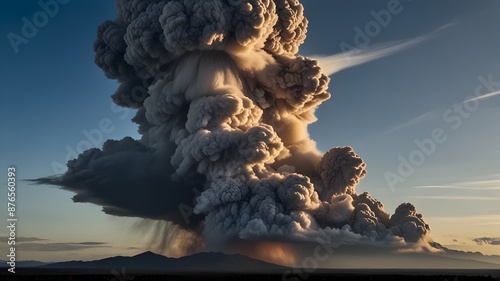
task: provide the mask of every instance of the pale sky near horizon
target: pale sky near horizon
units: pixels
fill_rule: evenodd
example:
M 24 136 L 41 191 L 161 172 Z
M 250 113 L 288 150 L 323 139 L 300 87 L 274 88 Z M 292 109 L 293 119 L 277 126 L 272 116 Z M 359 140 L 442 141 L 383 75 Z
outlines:
M 401 1 L 401 13 L 391 15 L 391 20 L 371 36 L 366 34 L 366 26 L 375 19 L 373 13 L 387 8 L 389 0 L 365 1 L 356 0 L 326 1 L 302 0 L 309 22 L 308 37 L 300 51 L 300 55 L 320 57 L 341 53 L 346 43 L 355 47 L 357 38 L 365 37 L 367 48 L 379 48 L 431 34 L 440 27 L 448 26 L 426 40 L 379 59 L 332 74 L 330 85 L 331 99 L 320 106 L 316 113 L 318 120 L 308 130 L 322 152 L 336 146 L 352 146 L 367 164 L 367 175 L 356 188 L 358 192 L 366 191 L 382 202 L 390 214 L 401 202 L 412 202 L 430 225 L 434 240 L 452 249 L 500 255 L 500 94 L 463 104 L 477 93 L 483 95 L 500 91 L 500 2 L 492 0 L 477 2 L 461 0 L 431 1 Z M 1 218 L 5 217 L 6 201 L 6 173 L 8 165 L 16 165 L 19 179 L 31 179 L 61 173 L 61 167 L 85 147 L 82 141 L 88 141 L 85 131 L 97 130 L 102 119 L 109 119 L 114 127 L 93 145 L 100 147 L 105 139 L 120 139 L 126 136 L 138 137 L 136 125 L 131 122 L 132 111 L 120 110 L 113 106 L 110 97 L 118 85 L 115 81 L 108 80 L 94 62 L 93 44 L 98 24 L 115 17 L 114 1 L 69 1 L 25 44 L 19 45 L 17 54 L 6 36 L 11 32 L 22 34 L 23 17 L 30 19 L 41 9 L 35 0 L 1 2 L 0 7 L 0 78 L 2 133 L 0 137 L 0 181 L 2 185 L 0 196 Z M 89 260 L 116 255 L 131 255 L 147 250 L 147 238 L 133 226 L 139 219 L 113 217 L 102 213 L 100 207 L 92 204 L 76 204 L 71 201 L 73 193 L 48 186 L 38 186 L 18 182 L 18 255 L 21 260 L 59 261 L 77 259 Z M 482 237 L 492 238 L 493 243 L 478 243 L 473 240 Z M 0 253 L 6 253 L 4 240 L 0 239 Z M 2 226 L 0 236 L 6 236 L 6 229 Z

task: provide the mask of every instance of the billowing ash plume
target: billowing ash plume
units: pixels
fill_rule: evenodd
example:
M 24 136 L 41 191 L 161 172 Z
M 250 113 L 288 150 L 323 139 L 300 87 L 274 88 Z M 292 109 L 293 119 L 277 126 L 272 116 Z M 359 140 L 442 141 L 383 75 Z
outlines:
M 402 243 L 427 241 L 430 229 L 411 203 L 401 204 L 392 216 L 385 211 L 382 204 L 367 193 L 357 194 L 355 187 L 366 174 L 365 163 L 350 147 L 334 148 L 322 156 L 308 134 L 307 125 L 315 121 L 314 112 L 318 105 L 331 96 L 327 91 L 329 78 L 323 74 L 318 62 L 295 54 L 305 38 L 307 21 L 303 15 L 303 6 L 296 0 L 128 0 L 117 0 L 118 17 L 113 21 L 106 21 L 99 28 L 95 44 L 96 62 L 109 78 L 119 80 L 120 86 L 112 98 L 118 105 L 137 109 L 137 116 L 132 120 L 139 124 L 140 140 L 126 138 L 120 141 L 107 140 L 102 149 L 90 149 L 68 163 L 68 170 L 62 177 L 39 179 L 38 182 L 58 185 L 75 193 L 74 202 L 89 202 L 100 205 L 107 214 L 167 221 L 204 239 L 207 246 L 226 245 L 235 240 L 281 239 L 314 241 L 318 236 L 339 239 L 385 241 Z M 195 213 L 187 219 L 178 207 L 192 205 Z M 141 87 L 147 88 L 147 95 L 136 94 Z

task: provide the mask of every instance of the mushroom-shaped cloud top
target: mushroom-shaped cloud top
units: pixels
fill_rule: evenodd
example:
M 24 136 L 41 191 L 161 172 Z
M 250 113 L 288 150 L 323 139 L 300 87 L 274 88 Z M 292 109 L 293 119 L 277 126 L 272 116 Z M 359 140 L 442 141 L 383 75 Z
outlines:
M 396 209 L 395 213 L 391 216 L 390 220 L 392 225 L 391 231 L 395 234 L 404 237 L 405 241 L 410 242 L 417 242 L 421 240 L 430 234 L 430 229 L 429 225 L 425 223 L 421 214 L 417 213 L 416 209 L 414 205 L 410 203 L 403 203 Z
M 355 187 L 366 174 L 366 165 L 360 156 L 355 153 L 351 147 L 335 147 L 326 152 L 317 167 L 317 172 L 320 176 L 323 184 L 322 190 L 318 190 L 321 200 L 329 202 L 333 195 L 348 194 L 355 194 Z

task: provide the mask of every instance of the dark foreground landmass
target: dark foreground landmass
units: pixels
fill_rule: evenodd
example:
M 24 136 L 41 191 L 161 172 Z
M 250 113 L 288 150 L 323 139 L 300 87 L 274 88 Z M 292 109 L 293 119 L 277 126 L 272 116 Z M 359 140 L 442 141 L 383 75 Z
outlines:
M 371 270 L 349 271 L 343 273 L 340 271 L 323 271 L 310 274 L 301 271 L 299 275 L 295 274 L 279 272 L 264 274 L 222 273 L 223 274 L 207 273 L 195 273 L 153 274 L 126 272 L 126 270 L 114 271 L 111 275 L 109 271 L 103 272 L 74 271 L 70 274 L 66 271 L 53 270 L 45 272 L 33 268 L 31 269 L 23 269 L 15 274 L 2 272 L 0 275 L 0 281 L 15 281 L 32 280 L 43 281 L 48 280 L 75 281 L 96 280 L 119 281 L 145 281 L 168 280 L 176 281 L 193 280 L 207 280 L 211 281 L 238 280 L 248 281 L 253 280 L 265 281 L 269 280 L 292 281 L 299 281 L 306 280 L 311 281 L 320 280 L 351 281 L 364 280 L 377 281 L 381 280 L 400 281 L 500 281 L 500 272 L 488 272 L 473 270 L 463 270 L 459 271 L 443 270 L 434 270 L 430 271 L 426 270 L 412 270 L 407 272 L 403 270 L 398 270 L 394 272 L 390 272 L 385 270 Z
M 122 277 L 111 275 L 44 275 L 28 275 L 0 276 L 0 280 L 18 281 L 29 280 L 46 281 L 44 280 L 64 281 L 106 280 L 111 281 L 145 281 L 168 280 L 176 281 L 193 280 L 207 280 L 211 281 L 238 280 L 246 281 L 255 280 L 263 281 L 270 280 L 291 280 L 295 281 L 304 280 L 314 281 L 316 280 L 355 281 L 360 280 L 367 281 L 365 280 L 377 281 L 381 280 L 398 281 L 494 281 L 498 281 L 500 279 L 489 276 L 464 276 L 442 275 L 434 275 L 430 276 L 414 275 L 350 275 L 346 276 L 342 275 L 327 275 L 319 274 L 311 275 L 307 278 L 303 279 L 299 277 L 291 277 L 283 279 L 281 275 L 212 275 L 143 275 Z
M 387 256 L 384 262 L 396 264 L 398 258 L 416 262 L 425 269 L 400 268 L 384 269 L 355 269 L 291 268 L 265 262 L 240 255 L 229 255 L 221 253 L 202 253 L 180 258 L 170 258 L 150 252 L 146 252 L 132 257 L 117 256 L 93 261 L 73 261 L 43 264 L 39 264 L 31 262 L 18 262 L 14 274 L 8 272 L 8 268 L 0 266 L 0 281 L 7 280 L 11 281 L 34 280 L 40 281 L 51 280 L 77 281 L 92 280 L 123 281 L 190 280 L 207 280 L 211 281 L 238 280 L 260 280 L 296 281 L 333 280 L 337 281 L 350 280 L 376 281 L 380 280 L 409 281 L 469 281 L 500 281 L 500 264 L 445 257 L 439 257 L 419 255 Z M 444 264 L 454 268 L 446 269 L 426 268 L 425 265 L 435 267 Z M 485 266 L 481 269 L 460 269 L 470 264 L 477 266 Z M 360 255 L 358 259 L 366 258 L 366 254 Z M 344 261 L 337 258 L 337 265 Z M 374 260 L 383 258 L 378 255 Z

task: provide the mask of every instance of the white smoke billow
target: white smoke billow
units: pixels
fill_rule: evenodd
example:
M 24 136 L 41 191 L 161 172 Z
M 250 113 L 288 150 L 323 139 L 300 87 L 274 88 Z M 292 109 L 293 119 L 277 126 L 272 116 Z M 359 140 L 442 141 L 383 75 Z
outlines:
M 38 179 L 39 183 L 53 184 L 75 192 L 74 202 L 89 202 L 100 205 L 107 214 L 167 221 L 201 238 L 208 248 L 231 245 L 231 241 L 269 239 L 314 241 L 317 236 L 406 243 L 427 243 L 430 228 L 410 203 L 401 204 L 392 216 L 385 211 L 382 204 L 367 193 L 357 194 L 355 187 L 366 174 L 364 161 L 349 147 L 333 148 L 322 156 L 309 136 L 306 126 L 315 121 L 314 110 L 331 95 L 327 92 L 329 80 L 316 61 L 295 54 L 305 38 L 308 23 L 303 14 L 303 6 L 296 0 L 127 0 L 116 0 L 117 18 L 100 25 L 95 46 L 96 62 L 109 78 L 119 80 L 120 86 L 112 98 L 118 105 L 138 109 L 134 122 L 139 123 L 140 141 L 127 138 L 120 141 L 108 140 L 101 149 L 90 149 L 68 163 L 68 171 L 60 177 Z M 187 220 L 179 208 L 181 204 L 194 206 L 194 214 Z M 146 85 L 147 95 L 138 96 L 134 89 Z M 194 188 L 200 189 L 201 194 L 192 193 Z M 197 245 L 185 245 L 191 250 Z

